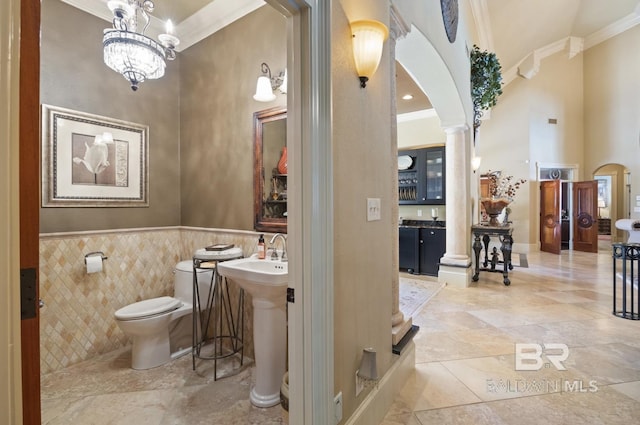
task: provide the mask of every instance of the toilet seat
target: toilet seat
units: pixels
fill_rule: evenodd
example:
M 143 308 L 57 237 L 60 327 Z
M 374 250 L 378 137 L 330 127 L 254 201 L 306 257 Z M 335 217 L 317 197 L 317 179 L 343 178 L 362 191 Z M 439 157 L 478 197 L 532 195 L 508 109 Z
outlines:
M 163 314 L 177 309 L 182 306 L 182 301 L 172 297 L 164 296 L 161 297 L 145 300 L 128 305 L 116 311 L 115 314 L 116 319 L 125 321 L 143 319 Z

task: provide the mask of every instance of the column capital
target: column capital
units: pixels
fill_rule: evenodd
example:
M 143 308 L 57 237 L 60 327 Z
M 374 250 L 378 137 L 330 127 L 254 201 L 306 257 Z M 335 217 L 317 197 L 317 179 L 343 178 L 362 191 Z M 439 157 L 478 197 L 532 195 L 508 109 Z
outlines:
M 394 41 L 404 37 L 411 31 L 411 27 L 406 22 L 403 18 L 395 5 L 390 5 L 390 38 Z
M 443 131 L 448 135 L 452 135 L 457 133 L 461 133 L 467 131 L 469 128 L 469 126 L 465 124 L 458 124 L 460 125 L 455 125 L 451 126 L 443 127 Z

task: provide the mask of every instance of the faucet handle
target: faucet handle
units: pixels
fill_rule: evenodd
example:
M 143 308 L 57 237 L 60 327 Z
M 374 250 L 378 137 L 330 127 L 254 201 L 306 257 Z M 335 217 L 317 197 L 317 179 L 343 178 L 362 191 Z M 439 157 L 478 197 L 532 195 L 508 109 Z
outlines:
M 278 260 L 278 255 L 277 250 L 274 245 L 272 248 L 271 260 Z

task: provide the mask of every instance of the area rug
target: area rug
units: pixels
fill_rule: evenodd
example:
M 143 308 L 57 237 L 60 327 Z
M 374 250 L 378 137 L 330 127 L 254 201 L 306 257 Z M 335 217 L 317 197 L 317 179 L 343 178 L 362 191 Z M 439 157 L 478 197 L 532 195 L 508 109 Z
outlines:
M 399 281 L 399 304 L 400 310 L 406 317 L 410 317 L 421 310 L 445 285 L 435 281 L 430 281 L 418 279 L 414 279 L 400 276 Z

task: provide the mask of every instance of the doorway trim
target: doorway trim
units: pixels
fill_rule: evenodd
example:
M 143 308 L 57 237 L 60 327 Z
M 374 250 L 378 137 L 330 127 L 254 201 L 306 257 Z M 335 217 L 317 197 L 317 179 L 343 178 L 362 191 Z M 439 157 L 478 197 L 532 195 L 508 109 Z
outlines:
M 20 17 L 21 2 L 17 0 L 9 0 L 0 3 L 0 100 L 0 136 L 9 142 L 0 145 L 0 169 L 4 171 L 0 183 L 0 196 L 6 201 L 0 209 L 0 219 L 5 225 L 5 232 L 0 232 L 0 243 L 1 251 L 7 253 L 0 258 L 0 281 L 4 282 L 0 287 L 0 309 L 3 313 L 4 320 L 0 320 L 0 376 L 4 377 L 0 400 L 0 422 L 10 424 L 22 423 L 22 401 L 21 366 L 19 269 L 20 265 L 19 246 L 19 116 L 19 50 Z
M 289 197 L 288 231 L 289 237 L 289 286 L 295 290 L 295 302 L 288 304 L 289 320 L 289 388 L 290 400 L 289 423 L 316 425 L 335 423 L 333 395 L 334 388 L 333 283 L 333 178 L 331 138 L 332 131 L 331 112 L 331 3 L 319 0 L 267 0 L 269 4 L 287 16 L 288 50 L 287 66 L 291 74 L 288 90 L 288 117 L 287 124 L 290 182 L 288 187 Z

